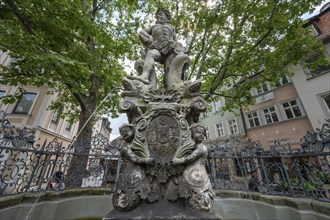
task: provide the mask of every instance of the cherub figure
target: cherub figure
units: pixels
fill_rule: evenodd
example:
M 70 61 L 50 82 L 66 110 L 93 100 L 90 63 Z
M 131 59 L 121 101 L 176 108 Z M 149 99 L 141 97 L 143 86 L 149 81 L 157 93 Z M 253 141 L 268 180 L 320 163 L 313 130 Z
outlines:
M 205 127 L 199 124 L 194 124 L 190 126 L 192 137 L 195 142 L 195 148 L 193 152 L 189 155 L 179 158 L 173 158 L 171 162 L 174 165 L 187 165 L 183 173 L 184 180 L 187 184 L 188 196 L 186 201 L 189 206 L 193 208 L 198 210 L 207 211 L 211 210 L 213 203 L 214 192 L 212 191 L 212 187 L 207 173 L 205 167 L 205 162 L 207 157 L 208 151 L 206 145 L 202 143 L 206 135 L 206 131 Z
M 122 163 L 120 172 L 118 180 L 116 183 L 113 195 L 113 204 L 115 208 L 121 211 L 127 211 L 132 209 L 139 205 L 143 199 L 147 198 L 150 191 L 150 187 L 143 168 L 141 166 L 154 164 L 154 158 L 142 158 L 136 155 L 131 148 L 132 143 L 134 136 L 134 129 L 133 125 L 129 124 L 124 124 L 119 128 L 122 140 L 120 151 Z

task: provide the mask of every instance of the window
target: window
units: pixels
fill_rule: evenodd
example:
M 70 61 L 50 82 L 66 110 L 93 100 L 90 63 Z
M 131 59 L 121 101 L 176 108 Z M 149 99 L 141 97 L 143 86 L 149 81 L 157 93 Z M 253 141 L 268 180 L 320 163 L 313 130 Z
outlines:
M 267 84 L 268 83 L 264 83 L 261 87 L 262 88 L 258 88 L 257 91 L 258 94 L 262 94 L 270 90 Z
M 282 103 L 283 107 L 287 117 L 287 119 L 290 119 L 302 116 L 302 113 L 300 109 L 296 100 L 292 100 L 292 101 Z
M 224 127 L 224 123 L 222 122 L 218 124 L 216 124 L 217 134 L 218 137 L 222 137 L 225 136 Z
M 233 120 L 228 120 L 229 133 L 232 135 L 234 134 L 238 134 L 239 132 L 238 133 L 238 128 L 237 124 L 236 119 L 231 119 Z
M 204 111 L 201 115 L 201 118 L 205 118 L 208 117 L 208 111 L 207 111 L 205 113 Z
M 205 126 L 206 131 L 206 135 L 205 139 L 209 139 L 209 131 L 208 127 Z
M 57 125 L 60 117 L 58 116 L 60 115 L 58 111 L 57 111 L 55 112 L 54 112 L 51 119 L 51 123 Z
M 213 113 L 219 112 L 221 109 L 222 108 L 223 108 L 225 104 L 225 100 L 224 98 L 220 98 L 220 100 L 214 102 L 213 111 Z
M 269 107 L 271 108 L 263 109 L 264 113 L 264 116 L 267 124 L 272 124 L 270 123 L 278 122 L 278 118 L 274 107 Z
M 1 97 L 5 96 L 6 92 L 2 90 L 0 90 L 0 97 Z
M 278 87 L 287 83 L 288 83 L 288 78 L 285 76 L 283 77 L 276 82 L 275 85 L 277 87 Z
M 330 112 L 330 92 L 329 94 L 322 96 L 322 98 L 326 107 L 327 107 L 328 112 Z
M 48 128 L 53 131 L 55 131 L 60 118 L 60 114 L 57 110 L 56 112 L 53 112 Z
M 310 76 L 314 76 L 322 73 L 328 70 L 330 70 L 330 65 L 328 61 L 326 60 L 328 62 L 319 66 L 316 62 L 323 58 L 326 59 L 326 58 L 325 57 L 321 57 L 321 55 L 316 53 L 306 60 L 305 61 L 305 66 L 307 69 L 308 73 Z
M 252 112 L 254 113 L 250 113 L 247 115 L 248 117 L 249 124 L 251 128 L 255 127 L 260 126 L 260 124 L 257 112 Z
M 66 131 L 70 132 L 72 125 L 72 123 L 67 121 L 66 126 L 65 130 L 66 128 Z
M 21 99 L 17 104 L 13 112 L 14 113 L 18 113 L 27 114 L 29 113 L 32 106 L 36 98 L 37 94 L 35 93 L 24 93 Z
M 313 22 L 312 24 L 307 27 L 306 27 L 309 31 L 312 36 L 316 36 L 322 34 L 322 32 L 321 32 L 319 27 L 318 27 L 317 23 Z
M 72 127 L 72 123 L 68 121 L 67 120 L 65 128 L 64 135 L 69 137 L 70 136 L 70 132 Z
M 260 88 L 259 86 L 256 88 L 252 88 L 251 94 L 254 96 L 258 96 L 266 93 L 269 92 L 272 88 L 269 82 L 265 82 L 261 84 L 260 83 Z

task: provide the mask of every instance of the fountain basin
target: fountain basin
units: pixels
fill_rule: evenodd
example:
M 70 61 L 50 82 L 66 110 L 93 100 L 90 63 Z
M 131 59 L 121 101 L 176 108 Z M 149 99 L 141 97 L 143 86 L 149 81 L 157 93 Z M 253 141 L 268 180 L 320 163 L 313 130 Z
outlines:
M 49 220 L 62 219 L 84 219 L 88 220 L 97 219 L 102 219 L 112 208 L 111 190 L 108 188 L 83 188 L 79 189 L 75 189 L 58 192 L 49 191 L 36 193 L 31 192 L 29 193 L 24 193 L 17 195 L 13 195 L 0 198 L 0 215 L 2 220 L 32 220 L 45 219 Z
M 7 196 L 0 198 L 0 213 L 1 219 L 11 219 L 15 220 L 28 219 L 72 219 L 85 219 L 83 220 L 101 219 L 112 209 L 111 190 L 107 188 L 84 188 L 78 189 L 67 190 L 60 192 L 54 192 L 50 191 L 37 193 L 24 193 L 17 195 Z M 217 190 L 214 209 L 218 213 L 225 219 L 245 220 L 250 219 L 277 219 L 281 220 L 286 219 L 303 219 L 330 220 L 330 203 L 304 198 L 295 198 L 280 196 L 263 195 L 259 193 L 239 191 Z
M 330 203 L 318 201 L 319 200 L 304 198 L 295 198 L 283 196 L 266 195 L 258 193 L 242 191 L 219 190 L 215 192 L 218 196 L 215 200 L 215 211 L 221 215 L 225 220 L 234 219 L 246 220 L 259 219 L 263 220 L 264 219 L 281 220 L 285 219 L 306 220 L 330 220 Z

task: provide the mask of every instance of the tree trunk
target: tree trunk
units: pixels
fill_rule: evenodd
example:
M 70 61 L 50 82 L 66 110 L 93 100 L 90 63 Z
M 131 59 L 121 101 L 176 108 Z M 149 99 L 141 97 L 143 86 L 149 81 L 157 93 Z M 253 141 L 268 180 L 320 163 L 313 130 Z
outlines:
M 79 127 L 78 132 L 79 136 L 76 139 L 73 144 L 74 152 L 70 155 L 71 159 L 69 163 L 69 167 L 66 174 L 65 179 L 65 188 L 79 188 L 82 186 L 83 178 L 88 176 L 88 172 L 87 168 L 88 162 L 88 156 L 90 152 L 91 144 L 91 140 L 93 129 L 93 117 L 87 122 L 87 121 L 93 112 L 89 110 L 81 110 L 79 118 Z M 90 109 L 95 109 L 95 107 L 94 107 Z M 88 123 L 85 125 L 86 122 Z

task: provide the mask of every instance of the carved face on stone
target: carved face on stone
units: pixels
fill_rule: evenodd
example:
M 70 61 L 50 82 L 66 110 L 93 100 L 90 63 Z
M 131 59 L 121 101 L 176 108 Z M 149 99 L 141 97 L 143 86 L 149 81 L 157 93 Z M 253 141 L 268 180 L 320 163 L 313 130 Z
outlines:
M 170 16 L 169 11 L 166 11 L 168 10 L 161 8 L 163 9 L 159 9 L 156 14 L 157 23 L 169 23 L 170 21 Z
M 204 140 L 206 131 L 204 127 L 200 126 L 198 126 L 192 129 L 192 137 L 195 141 L 196 143 L 200 143 Z
M 124 140 L 128 142 L 131 142 L 133 139 L 134 135 L 134 131 L 130 126 L 127 126 L 123 127 L 121 130 L 120 128 L 120 133 Z

